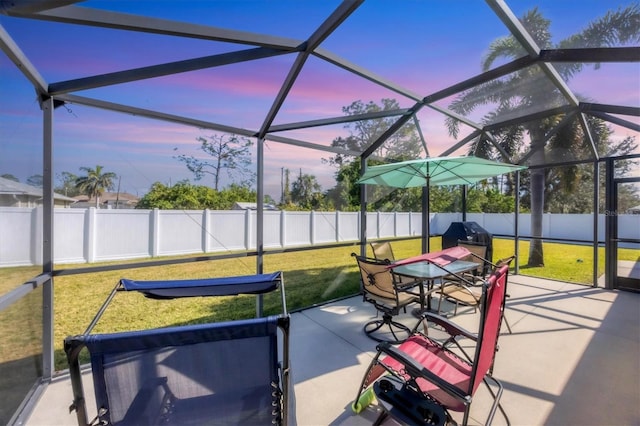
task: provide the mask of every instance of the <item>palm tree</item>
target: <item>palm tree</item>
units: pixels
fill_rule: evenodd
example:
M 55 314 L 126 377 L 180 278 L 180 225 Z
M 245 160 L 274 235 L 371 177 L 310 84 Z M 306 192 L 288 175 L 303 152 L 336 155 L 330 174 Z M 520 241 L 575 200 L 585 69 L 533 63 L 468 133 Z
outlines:
M 451 109 L 462 115 L 484 105 L 498 105 L 495 110 L 485 115 L 484 119 L 486 123 L 502 121 L 508 117 L 520 116 L 526 111 L 537 111 L 566 103 L 561 93 L 545 78 L 541 69 L 537 65 L 520 70 L 502 79 L 497 79 L 464 92 L 451 105 Z M 552 43 L 549 21 L 535 8 L 525 13 L 520 22 L 541 49 L 593 48 L 617 46 L 640 41 L 640 6 L 634 5 L 610 13 L 592 22 L 582 31 L 563 40 L 556 45 Z M 529 164 L 534 165 L 549 164 L 549 152 L 553 152 L 553 159 L 557 161 L 575 159 L 576 152 L 587 148 L 584 131 L 576 118 L 566 124 L 546 143 L 545 135 L 560 124 L 563 115 L 504 128 L 494 136 L 510 156 L 525 147 L 525 136 L 530 138 Z M 545 168 L 536 168 L 529 171 L 531 222 L 531 233 L 534 238 L 530 245 L 528 266 L 544 266 L 542 243 L 542 222 L 544 206 Z M 482 64 L 483 71 L 488 71 L 497 59 L 516 59 L 526 55 L 525 50 L 512 35 L 493 40 Z M 565 82 L 582 70 L 584 63 L 559 63 L 553 65 Z M 485 140 L 479 140 L 470 148 L 476 155 L 490 158 L 495 155 L 494 148 Z M 450 133 L 457 138 L 459 122 L 449 117 L 447 124 Z M 562 171 L 569 179 L 576 169 L 568 167 Z
M 76 178 L 75 183 L 76 188 L 82 193 L 88 196 L 90 199 L 95 197 L 96 208 L 99 208 L 99 197 L 103 194 L 105 189 L 111 189 L 113 186 L 113 180 L 118 176 L 112 172 L 103 172 L 103 168 L 101 165 L 97 165 L 94 169 L 87 167 L 80 167 L 80 170 L 86 172 L 86 176 L 80 176 Z

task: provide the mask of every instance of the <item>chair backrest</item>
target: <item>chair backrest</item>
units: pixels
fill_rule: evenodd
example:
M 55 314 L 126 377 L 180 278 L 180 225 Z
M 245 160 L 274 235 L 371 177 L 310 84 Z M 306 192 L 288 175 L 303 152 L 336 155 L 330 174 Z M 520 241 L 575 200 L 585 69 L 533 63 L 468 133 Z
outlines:
M 492 366 L 497 348 L 497 344 L 501 326 L 506 295 L 506 291 L 509 265 L 505 264 L 494 271 L 488 279 L 483 291 L 483 297 L 481 305 L 481 316 L 480 329 L 478 337 L 478 343 L 475 355 L 470 392 L 473 394 L 485 376 Z
M 483 277 L 486 273 L 488 268 L 487 257 L 488 246 L 476 243 L 462 241 L 458 241 L 457 245 L 465 248 L 473 254 L 466 260 L 478 263 L 478 268 L 474 271 L 473 271 L 475 275 Z
M 395 259 L 391 244 L 390 242 L 381 242 L 377 243 L 375 242 L 370 243 L 374 258 L 381 260 L 387 260 L 393 262 Z
M 288 317 L 272 316 L 246 320 L 204 324 L 108 334 L 81 335 L 67 340 L 66 344 L 86 346 L 90 353 L 97 407 L 100 411 L 100 420 L 112 424 L 205 424 L 214 420 L 223 424 L 268 424 L 281 422 L 283 413 L 273 409 L 283 404 L 278 364 L 278 329 L 284 326 L 288 334 Z
M 397 295 L 393 272 L 388 268 L 389 262 L 384 260 L 371 259 L 353 254 L 357 261 L 361 276 L 363 287 L 363 291 L 381 297 L 397 300 Z

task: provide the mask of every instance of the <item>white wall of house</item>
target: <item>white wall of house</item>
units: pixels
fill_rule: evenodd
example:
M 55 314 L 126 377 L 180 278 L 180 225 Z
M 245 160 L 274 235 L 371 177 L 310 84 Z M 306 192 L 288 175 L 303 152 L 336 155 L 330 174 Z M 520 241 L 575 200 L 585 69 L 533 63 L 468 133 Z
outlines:
M 41 195 L 18 194 L 0 194 L 0 207 L 35 208 L 33 207 L 41 206 L 43 202 Z M 73 202 L 72 199 L 63 197 L 54 197 L 54 207 L 58 208 L 62 207 L 69 208 Z
M 54 214 L 54 258 L 56 263 L 85 263 L 199 253 L 221 253 L 256 249 L 256 212 L 251 210 L 205 211 L 163 210 L 113 210 L 89 208 L 85 209 L 55 209 Z M 355 241 L 359 239 L 360 217 L 358 212 L 304 212 L 264 211 L 264 249 L 274 249 Z M 42 208 L 12 208 L 0 207 L 0 267 L 41 264 Z M 422 234 L 421 212 L 368 212 L 366 234 L 368 239 L 418 236 Z M 593 241 L 593 216 L 588 214 L 544 214 L 543 235 L 548 238 Z M 493 235 L 515 235 L 515 214 L 467 214 L 467 221 L 475 221 Z M 619 238 L 640 239 L 640 215 L 619 215 Z M 431 213 L 430 226 L 432 234 L 444 234 L 451 222 L 462 221 L 462 213 Z M 524 236 L 530 235 L 530 214 L 520 214 L 519 235 Z M 598 216 L 598 240 L 604 241 L 605 216 Z

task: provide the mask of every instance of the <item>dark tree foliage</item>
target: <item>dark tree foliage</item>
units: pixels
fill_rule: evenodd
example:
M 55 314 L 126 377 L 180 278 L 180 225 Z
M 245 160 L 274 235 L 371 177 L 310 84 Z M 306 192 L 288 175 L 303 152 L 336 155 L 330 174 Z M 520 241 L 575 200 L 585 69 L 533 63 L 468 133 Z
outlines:
M 187 181 L 181 181 L 172 186 L 165 185 L 159 182 L 154 183 L 151 187 L 150 191 L 141 198 L 138 203 L 136 208 L 141 209 L 155 209 L 201 210 L 205 209 L 220 210 L 230 210 L 235 202 L 256 202 L 257 193 L 248 188 L 237 185 L 230 185 L 229 187 L 219 191 L 206 186 L 192 184 Z

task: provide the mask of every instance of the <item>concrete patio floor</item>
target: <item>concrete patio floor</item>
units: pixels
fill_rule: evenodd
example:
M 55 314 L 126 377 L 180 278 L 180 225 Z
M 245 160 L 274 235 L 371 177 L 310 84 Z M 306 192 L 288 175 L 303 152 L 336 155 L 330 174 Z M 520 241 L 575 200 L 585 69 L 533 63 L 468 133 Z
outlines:
M 501 402 L 513 425 L 640 425 L 640 293 L 620 292 L 522 276 L 510 276 L 506 316 L 514 334 L 509 334 L 504 326 L 493 374 L 506 386 Z M 296 417 L 299 425 L 367 425 L 376 419 L 379 408 L 372 404 L 360 415 L 353 414 L 350 408 L 365 370 L 374 354 L 375 342 L 364 335 L 361 326 L 375 316 L 375 310 L 356 296 L 348 299 L 292 314 L 291 357 L 296 396 Z M 26 425 L 76 425 L 75 414 L 67 412 L 72 399 L 70 381 L 63 375 L 48 386 Z M 472 424 L 482 424 L 488 412 L 489 398 L 486 388 L 480 387 L 472 406 Z M 461 307 L 453 320 L 473 331 L 478 317 L 472 310 Z M 90 400 L 93 393 L 88 374 L 85 390 Z M 413 325 L 415 320 L 409 315 L 402 315 L 402 322 Z M 498 412 L 493 424 L 506 424 Z M 95 406 L 89 405 L 89 414 L 95 413 Z M 396 424 L 391 419 L 384 424 Z M 456 412 L 454 418 L 461 419 Z

